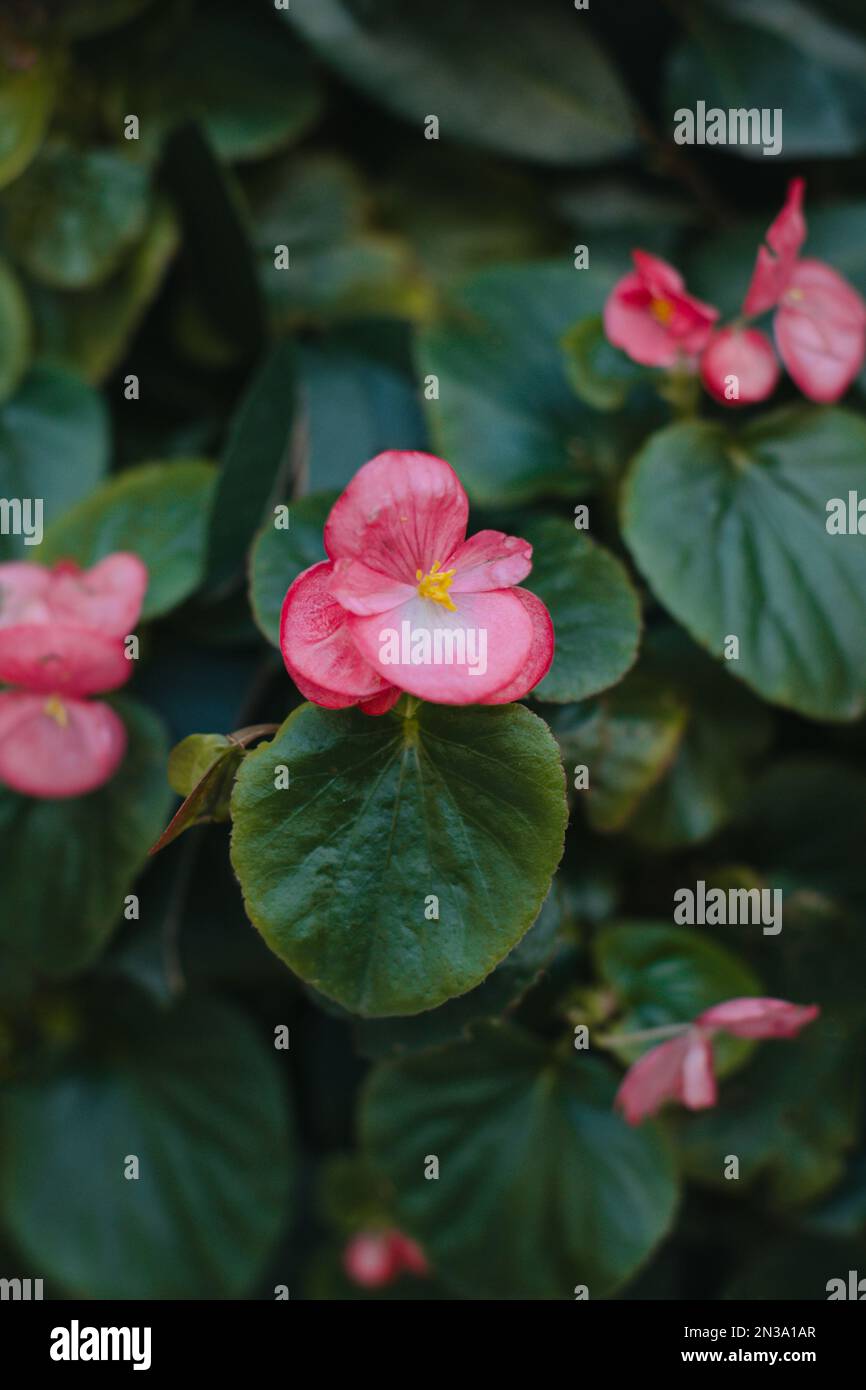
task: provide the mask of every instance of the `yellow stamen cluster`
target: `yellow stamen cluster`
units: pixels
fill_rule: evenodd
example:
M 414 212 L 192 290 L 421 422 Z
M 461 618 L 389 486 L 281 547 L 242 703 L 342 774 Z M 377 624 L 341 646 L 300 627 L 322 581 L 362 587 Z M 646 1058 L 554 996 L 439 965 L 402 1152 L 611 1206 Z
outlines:
M 420 597 L 430 599 L 440 604 L 449 610 L 456 611 L 456 606 L 448 593 L 456 571 L 453 569 L 446 572 L 441 572 L 439 562 L 435 562 L 429 573 L 423 577 L 421 569 L 416 570 L 416 578 L 419 582 L 418 593 Z
M 63 728 L 67 727 L 68 723 L 68 712 L 60 697 L 56 694 L 49 697 L 43 707 L 43 713 L 55 720 L 58 725 Z
M 674 309 L 672 304 L 669 300 L 662 298 L 653 298 L 649 306 L 651 315 L 663 326 L 667 326 L 670 322 L 674 313 Z

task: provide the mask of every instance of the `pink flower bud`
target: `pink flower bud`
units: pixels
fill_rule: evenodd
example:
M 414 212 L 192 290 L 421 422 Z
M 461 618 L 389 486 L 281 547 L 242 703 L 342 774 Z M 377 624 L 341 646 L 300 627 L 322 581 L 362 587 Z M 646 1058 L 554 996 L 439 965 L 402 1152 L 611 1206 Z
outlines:
M 769 397 L 775 389 L 780 376 L 780 369 L 772 344 L 765 334 L 756 329 L 727 328 L 714 333 L 702 355 L 700 366 L 701 379 L 708 392 L 722 404 L 735 406 L 756 403 Z

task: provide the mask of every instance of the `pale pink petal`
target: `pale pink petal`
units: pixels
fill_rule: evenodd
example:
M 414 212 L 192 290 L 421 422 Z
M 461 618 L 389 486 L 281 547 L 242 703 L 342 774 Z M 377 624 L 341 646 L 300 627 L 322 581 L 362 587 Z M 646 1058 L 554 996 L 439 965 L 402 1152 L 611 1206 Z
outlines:
M 356 559 L 385 576 L 412 584 L 419 569 L 425 574 L 451 554 L 464 537 L 468 516 L 468 501 L 464 490 L 451 466 L 435 456 L 416 452 L 390 451 L 373 458 L 360 469 L 333 506 L 324 529 L 325 550 L 331 559 Z
M 651 298 L 636 272 L 630 272 L 618 282 L 606 300 L 603 315 L 605 333 L 609 341 L 636 362 L 648 366 L 667 367 L 675 364 L 680 354 L 679 346 L 662 324 L 652 318 L 649 308 Z M 635 298 L 635 291 L 639 291 L 639 297 Z
M 459 595 L 454 612 L 430 599 L 417 597 L 389 612 L 368 617 L 349 616 L 348 628 L 364 660 L 376 669 L 386 681 L 418 697 L 440 704 L 477 704 L 512 681 L 525 666 L 533 641 L 533 620 L 514 589 L 484 593 Z M 424 641 L 429 640 L 429 651 L 422 650 Z
M 696 1031 L 691 1034 L 691 1042 L 684 1058 L 678 1097 L 687 1108 L 694 1110 L 715 1106 L 717 1099 L 717 1089 L 713 1066 L 712 1048 L 709 1038 Z
M 726 1001 L 707 1010 L 696 1020 L 696 1024 L 705 1029 L 720 1030 L 741 1038 L 790 1038 L 796 1036 L 802 1028 L 819 1016 L 819 1006 L 802 1006 L 778 999 L 744 997 Z
M 0 563 L 0 628 L 23 622 L 38 622 L 47 620 L 48 610 L 45 599 L 51 584 L 51 571 L 42 566 L 23 562 Z
M 110 636 L 124 637 L 132 632 L 140 613 L 148 582 L 148 571 L 141 559 L 133 553 L 118 552 L 110 555 L 89 569 L 83 570 L 74 565 L 60 563 L 52 574 L 48 601 L 53 619 L 65 621 L 84 627 L 92 627 Z
M 684 1033 L 648 1050 L 628 1069 L 615 1098 L 615 1104 L 629 1124 L 635 1125 L 659 1110 L 667 1100 L 681 1098 L 683 1083 L 683 1067 L 695 1040 L 691 1032 Z
M 685 289 L 682 275 L 671 265 L 661 258 L 640 249 L 633 249 L 632 258 L 641 281 L 653 295 L 660 298 L 680 293 Z
M 774 319 L 774 327 L 778 349 L 789 374 L 806 396 L 818 402 L 833 402 L 841 397 L 859 373 L 866 355 L 866 306 L 857 291 L 834 270 L 821 261 L 806 259 L 797 263 Z
M 61 696 L 46 696 L 16 691 L 0 692 L 0 782 L 25 795 L 47 799 L 59 799 L 83 795 L 104 784 L 114 774 L 124 755 L 127 744 L 126 728 L 117 713 L 103 702 L 89 702 Z
M 725 328 L 714 334 L 704 352 L 700 364 L 701 379 L 709 393 L 723 405 L 739 406 L 762 401 L 772 394 L 779 380 L 780 369 L 772 344 L 765 334 L 756 329 Z M 730 376 L 735 378 L 739 395 L 729 398 L 725 394 Z
M 520 583 L 530 572 L 532 561 L 532 546 L 525 540 L 494 530 L 482 530 L 461 543 L 441 566 L 443 571 L 456 570 L 449 592 L 453 595 L 465 592 L 479 592 L 506 588 Z
M 501 704 L 521 699 L 536 687 L 548 672 L 553 660 L 555 647 L 553 622 L 545 605 L 533 592 L 516 586 L 510 591 L 521 601 L 533 624 L 532 644 L 523 667 L 509 683 L 486 698 L 482 703 L 489 704 Z
M 329 586 L 332 594 L 344 609 L 359 615 L 365 616 L 386 611 L 410 599 L 417 591 L 417 581 L 411 584 L 383 574 L 357 560 L 339 559 L 334 564 Z
M 802 210 L 805 182 L 801 177 L 790 181 L 784 206 L 768 230 L 766 238 L 770 250 L 763 246 L 758 250 L 754 272 L 743 306 L 744 313 L 751 318 L 776 305 L 787 286 L 794 269 L 799 251 L 806 237 L 806 226 Z
M 392 1282 L 399 1272 L 389 1232 L 366 1232 L 353 1236 L 344 1247 L 342 1258 L 343 1268 L 350 1281 L 360 1287 L 372 1289 L 386 1286 Z
M 40 624 L 24 624 L 0 628 L 0 681 L 35 692 L 64 692 L 74 696 L 82 696 L 118 688 L 127 682 L 133 673 L 133 662 L 127 659 L 122 640 L 94 630 L 51 621 Z
M 284 600 L 281 614 L 280 647 L 289 674 L 304 694 L 315 690 L 328 698 L 319 698 L 311 692 L 307 697 L 331 708 L 338 708 L 381 693 L 392 682 L 384 679 L 362 658 L 350 636 L 347 614 L 330 592 L 330 581 L 333 570 L 333 562 L 323 561 L 304 571 L 291 585 Z

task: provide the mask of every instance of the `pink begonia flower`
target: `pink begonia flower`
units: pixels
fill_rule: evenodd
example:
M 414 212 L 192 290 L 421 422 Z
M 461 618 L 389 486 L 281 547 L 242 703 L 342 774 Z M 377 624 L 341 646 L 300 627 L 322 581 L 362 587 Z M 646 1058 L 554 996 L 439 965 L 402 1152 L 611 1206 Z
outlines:
M 398 1230 L 363 1232 L 353 1237 L 344 1248 L 342 1260 L 344 1269 L 349 1279 L 358 1286 L 371 1289 L 385 1287 L 405 1272 L 422 1277 L 429 1273 L 428 1263 L 421 1249 L 415 1242 Z
M 692 1111 L 716 1105 L 717 1095 L 710 1038 L 719 1031 L 744 1039 L 791 1038 L 820 1014 L 818 1006 L 801 1006 L 777 999 L 744 997 L 730 1000 L 704 1011 L 679 1035 L 645 1052 L 628 1070 L 617 1092 L 615 1104 L 629 1124 L 636 1125 L 655 1112 L 668 1100 L 678 1100 Z
M 148 581 L 146 565 L 134 554 L 116 553 L 86 571 L 65 560 L 51 569 L 23 562 L 0 563 L 0 682 L 17 688 L 0 692 L 0 781 L 26 795 L 53 799 L 81 795 L 105 783 L 113 774 L 125 753 L 127 738 L 124 723 L 110 706 L 83 698 L 124 685 L 134 670 L 124 651 L 124 641 L 138 618 Z
M 691 364 L 706 345 L 719 314 L 717 309 L 701 302 L 686 292 L 682 276 L 666 262 L 641 250 L 634 250 L 632 256 L 636 269 L 619 280 L 609 295 L 604 308 L 604 328 L 610 342 L 642 365 L 660 367 Z
M 820 260 L 798 258 L 807 233 L 802 210 L 804 180 L 800 178 L 791 181 L 784 207 L 767 232 L 767 247 L 761 247 L 742 310 L 750 318 L 776 306 L 774 329 L 778 349 L 787 370 L 799 389 L 812 400 L 827 403 L 840 399 L 859 372 L 866 356 L 866 304 L 860 294 L 834 269 Z
M 780 369 L 772 344 L 765 334 L 755 328 L 739 328 L 729 327 L 714 333 L 702 355 L 700 365 L 701 379 L 708 392 L 722 404 L 735 406 L 757 403 L 770 396 L 778 384 Z M 726 395 L 729 377 L 735 377 L 738 395 Z
M 290 586 L 282 607 L 280 644 L 286 668 L 305 698 L 333 710 L 356 704 L 367 714 L 384 714 L 404 692 L 441 704 L 494 704 L 519 699 L 540 682 L 551 665 L 554 646 L 552 622 L 544 603 L 518 585 L 531 569 L 532 546 L 520 539 L 490 529 L 465 540 L 469 501 L 453 469 L 441 459 L 424 453 L 389 451 L 364 464 L 335 503 L 325 524 L 324 543 L 328 559 L 304 571 Z

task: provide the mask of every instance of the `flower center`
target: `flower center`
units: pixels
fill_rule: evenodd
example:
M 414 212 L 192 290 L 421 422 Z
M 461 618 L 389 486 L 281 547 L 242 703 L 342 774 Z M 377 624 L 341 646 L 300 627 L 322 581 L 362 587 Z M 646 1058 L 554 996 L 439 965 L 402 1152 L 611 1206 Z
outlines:
M 649 307 L 650 313 L 655 320 L 663 326 L 667 326 L 672 320 L 674 312 L 674 306 L 668 299 L 662 298 L 653 298 L 650 303 Z
M 416 572 L 416 578 L 419 582 L 417 592 L 420 597 L 433 600 L 451 611 L 456 611 L 456 606 L 448 592 L 453 581 L 456 570 L 452 569 L 446 572 L 441 572 L 439 562 L 435 562 L 428 574 L 423 576 L 420 568 Z
M 794 287 L 787 290 L 785 296 L 786 299 L 791 302 L 797 302 L 802 301 L 805 297 L 804 291 L 796 287 Z
M 43 713 L 55 720 L 58 725 L 63 728 L 67 727 L 68 723 L 68 714 L 65 706 L 58 695 L 52 695 L 45 703 L 43 707 Z

